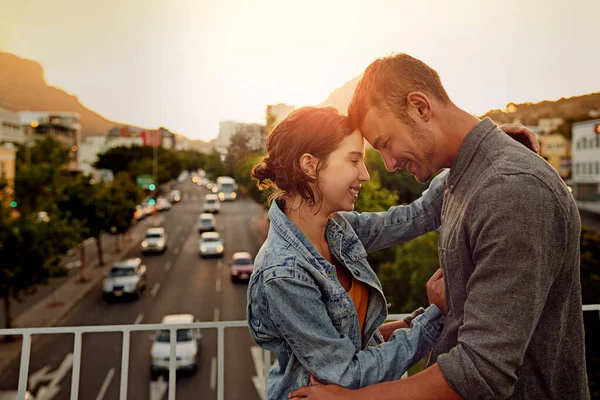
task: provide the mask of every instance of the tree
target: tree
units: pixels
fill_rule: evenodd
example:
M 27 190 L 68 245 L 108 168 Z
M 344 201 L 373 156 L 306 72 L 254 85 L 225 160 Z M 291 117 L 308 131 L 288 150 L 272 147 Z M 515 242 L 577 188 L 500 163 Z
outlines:
M 133 223 L 133 216 L 135 209 L 141 198 L 140 189 L 134 184 L 126 173 L 122 172 L 115 177 L 114 183 L 107 189 L 108 202 L 109 206 L 107 212 L 105 230 L 115 235 L 116 245 L 115 247 L 117 252 L 120 251 L 119 235 L 124 235 L 131 227 Z
M 66 271 L 60 264 L 62 256 L 77 243 L 80 236 L 79 226 L 73 224 L 60 216 L 56 209 L 49 210 L 47 219 L 39 218 L 37 214 L 21 214 L 16 216 L 0 202 L 0 260 L 0 296 L 4 302 L 6 329 L 12 328 L 11 303 L 15 300 L 20 300 L 23 295 L 33 293 L 38 285 L 45 284 L 53 277 L 64 275 Z

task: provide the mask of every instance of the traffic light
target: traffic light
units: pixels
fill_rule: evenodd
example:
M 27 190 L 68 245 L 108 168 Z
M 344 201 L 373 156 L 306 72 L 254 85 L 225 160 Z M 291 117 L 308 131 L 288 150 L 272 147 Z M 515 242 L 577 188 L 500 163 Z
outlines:
M 150 199 L 149 202 L 150 205 L 154 206 L 156 203 L 155 199 Z
M 150 189 L 148 190 L 154 191 L 156 189 L 156 185 L 152 183 L 153 184 L 149 184 L 148 188 Z
M 17 201 L 11 201 L 10 203 L 10 207 L 12 208 L 16 208 L 18 205 Z

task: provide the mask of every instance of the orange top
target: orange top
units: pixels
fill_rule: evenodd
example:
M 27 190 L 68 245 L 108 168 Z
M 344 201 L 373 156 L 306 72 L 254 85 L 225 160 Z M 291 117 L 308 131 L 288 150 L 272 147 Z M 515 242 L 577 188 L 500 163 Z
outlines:
M 368 289 L 367 285 L 353 277 L 352 284 L 351 288 L 347 292 L 351 298 L 354 304 L 357 311 L 360 330 L 362 337 L 363 330 L 363 326 L 366 314 L 369 296 Z

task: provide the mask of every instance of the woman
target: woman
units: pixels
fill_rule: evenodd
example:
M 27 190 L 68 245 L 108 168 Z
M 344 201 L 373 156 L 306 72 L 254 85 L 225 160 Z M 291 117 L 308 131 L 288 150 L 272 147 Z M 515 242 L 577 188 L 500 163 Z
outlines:
M 433 347 L 443 327 L 446 307 L 440 271 L 428 282 L 428 296 L 431 304 L 421 315 L 397 322 L 383 324 L 387 316 L 387 304 L 379 280 L 367 262 L 367 253 L 407 241 L 438 228 L 446 172 L 437 176 L 421 198 L 409 205 L 392 207 L 386 212 L 360 214 L 352 211 L 362 184 L 370 179 L 364 161 L 364 141 L 360 133 L 352 128 L 349 121 L 332 108 L 305 107 L 294 111 L 274 129 L 267 139 L 267 156 L 253 168 L 252 175 L 261 189 L 273 187 L 277 190 L 269 212 L 270 224 L 268 237 L 255 258 L 255 271 L 249 283 L 247 317 L 252 338 L 260 346 L 276 354 L 277 360 L 269 372 L 267 395 L 268 399 L 285 399 L 291 390 L 308 384 L 311 374 L 320 381 L 352 388 L 358 388 L 398 378 Z

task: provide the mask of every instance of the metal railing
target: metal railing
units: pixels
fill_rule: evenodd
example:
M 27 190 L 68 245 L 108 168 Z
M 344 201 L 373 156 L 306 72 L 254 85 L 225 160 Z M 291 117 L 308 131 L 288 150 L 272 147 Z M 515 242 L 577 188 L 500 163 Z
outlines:
M 168 330 L 170 334 L 170 354 L 169 367 L 168 400 L 176 400 L 176 331 L 182 329 L 217 329 L 217 400 L 224 400 L 224 329 L 229 328 L 247 328 L 247 321 L 223 321 L 221 322 L 200 322 L 185 324 L 149 324 L 67 327 L 27 328 L 23 329 L 0 329 L 0 336 L 7 335 L 19 335 L 23 336 L 18 387 L 18 399 L 24 399 L 27 388 L 31 350 L 32 335 L 55 334 L 74 334 L 74 344 L 70 400 L 78 400 L 82 349 L 82 336 L 86 333 L 98 333 L 119 332 L 123 333 L 121 363 L 120 400 L 126 400 L 127 396 L 128 382 L 130 342 L 131 332 Z M 271 361 L 270 351 L 263 350 L 263 370 L 262 376 L 265 388 Z M 593 305 L 583 305 L 583 311 L 598 311 L 600 316 L 600 304 Z M 387 320 L 396 320 L 403 319 L 407 314 L 390 314 Z

